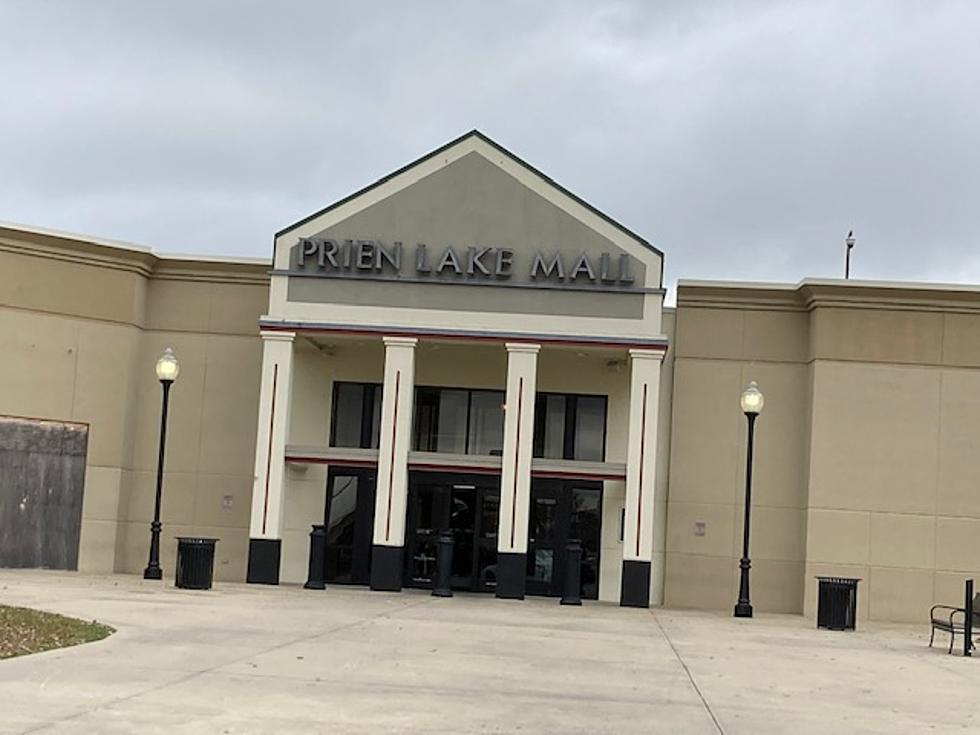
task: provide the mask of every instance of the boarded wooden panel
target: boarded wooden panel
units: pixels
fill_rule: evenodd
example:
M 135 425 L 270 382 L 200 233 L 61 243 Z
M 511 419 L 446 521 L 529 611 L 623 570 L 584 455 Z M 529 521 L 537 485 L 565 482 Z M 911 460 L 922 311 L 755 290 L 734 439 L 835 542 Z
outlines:
M 83 425 L 15 418 L 0 417 L 0 566 L 11 568 L 77 569 L 78 551 L 86 460 L 88 427 Z

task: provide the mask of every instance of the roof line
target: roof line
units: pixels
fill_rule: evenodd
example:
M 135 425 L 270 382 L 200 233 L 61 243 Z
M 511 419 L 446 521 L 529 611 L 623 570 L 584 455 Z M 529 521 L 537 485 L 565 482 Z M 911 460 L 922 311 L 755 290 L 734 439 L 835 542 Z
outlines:
M 960 283 L 948 282 L 902 281 L 808 277 L 795 282 L 737 281 L 697 279 L 678 279 L 676 288 L 708 288 L 734 290 L 798 291 L 807 287 L 826 287 L 859 288 L 886 290 L 890 289 L 974 293 L 980 292 L 980 285 L 968 282 Z
M 268 266 L 270 262 L 268 258 L 260 258 L 245 256 L 209 254 L 196 254 L 159 251 L 153 247 L 81 233 L 77 233 L 14 222 L 0 221 L 0 229 L 53 238 L 151 257 L 159 261 L 168 262 L 180 261 L 185 262 L 242 265 Z
M 457 145 L 470 137 L 476 137 L 529 171 L 557 190 L 650 250 L 664 258 L 664 252 L 639 235 L 572 192 L 477 129 L 473 129 L 387 175 L 353 193 L 276 232 L 274 237 L 277 238 L 363 195 L 411 169 Z

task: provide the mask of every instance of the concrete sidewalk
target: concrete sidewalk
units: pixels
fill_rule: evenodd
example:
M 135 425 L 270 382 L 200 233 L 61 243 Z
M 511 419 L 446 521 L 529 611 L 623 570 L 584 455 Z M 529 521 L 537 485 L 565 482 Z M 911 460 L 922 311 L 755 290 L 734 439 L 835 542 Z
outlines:
M 0 570 L 0 603 L 30 606 L 109 623 L 119 631 L 103 642 L 0 662 L 0 732 L 123 733 L 689 733 L 855 733 L 980 732 L 980 720 L 974 716 L 980 659 L 964 659 L 926 648 L 926 627 L 877 627 L 851 634 L 816 631 L 809 620 L 791 616 L 765 616 L 739 622 L 719 613 L 631 610 L 600 604 L 565 609 L 552 600 L 500 601 L 491 597 L 460 595 L 445 601 L 421 592 L 388 594 L 335 586 L 324 592 L 230 584 L 203 593 L 175 590 L 171 582 L 151 584 L 130 576 L 95 577 L 67 573 Z

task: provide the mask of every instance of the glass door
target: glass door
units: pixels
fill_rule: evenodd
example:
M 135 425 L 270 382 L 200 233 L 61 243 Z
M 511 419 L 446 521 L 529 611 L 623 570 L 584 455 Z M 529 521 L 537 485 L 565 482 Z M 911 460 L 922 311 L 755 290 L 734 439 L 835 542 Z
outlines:
M 581 580 L 581 594 L 584 599 L 598 599 L 599 563 L 601 536 L 601 500 L 602 496 L 600 483 L 572 483 L 569 489 L 569 500 L 570 506 L 568 539 L 580 539 L 582 547 Z
M 497 525 L 499 509 L 499 480 L 495 477 L 418 472 L 410 475 L 408 522 L 406 538 L 405 586 L 430 588 L 435 580 L 437 540 L 441 531 L 450 530 L 454 538 L 451 585 L 455 590 L 490 591 L 496 587 Z
M 456 589 L 471 589 L 473 585 L 475 556 L 477 489 L 475 485 L 463 484 L 455 484 L 451 487 L 450 500 L 450 515 L 448 525 L 453 534 L 454 540 L 451 586 Z
M 498 530 L 500 498 L 498 479 L 492 477 L 492 485 L 479 488 L 479 510 L 476 527 L 474 591 L 492 592 L 496 586 Z
M 565 535 L 562 530 L 567 523 L 561 502 L 561 482 L 553 480 L 535 479 L 532 484 L 528 543 L 526 593 L 533 595 L 554 595 L 560 587 L 560 563 Z
M 446 485 L 422 481 L 411 481 L 408 500 L 409 505 L 408 524 L 406 537 L 404 585 L 412 587 L 432 587 L 436 572 L 436 551 L 439 532 L 448 527 L 450 513 L 449 506 L 450 498 L 449 489 Z
M 559 596 L 562 590 L 566 546 L 571 539 L 578 539 L 582 544 L 581 593 L 584 598 L 597 600 L 601 527 L 601 483 L 592 481 L 570 481 L 547 478 L 533 478 L 532 483 L 527 563 L 526 593 L 532 595 Z
M 354 468 L 332 467 L 328 473 L 325 514 L 325 552 L 324 581 L 330 583 L 369 584 L 374 512 L 376 475 L 374 470 Z

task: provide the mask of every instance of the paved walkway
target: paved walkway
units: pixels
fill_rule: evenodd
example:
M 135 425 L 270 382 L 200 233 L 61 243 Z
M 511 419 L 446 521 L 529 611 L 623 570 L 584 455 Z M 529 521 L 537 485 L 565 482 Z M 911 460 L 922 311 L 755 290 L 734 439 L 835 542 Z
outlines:
M 128 576 L 101 577 L 52 572 L 0 570 L 0 601 L 106 621 L 119 631 L 102 642 L 0 662 L 0 732 L 5 733 L 383 733 L 680 733 L 686 734 L 979 732 L 980 658 L 966 659 L 926 648 L 925 627 L 876 627 L 850 634 L 814 630 L 811 622 L 794 616 L 761 616 L 746 622 L 715 613 L 630 610 L 602 604 L 563 609 L 553 600 L 530 599 L 522 603 L 462 595 L 444 601 L 420 592 L 385 594 L 347 587 L 323 592 L 222 583 L 212 592 L 196 593 Z

